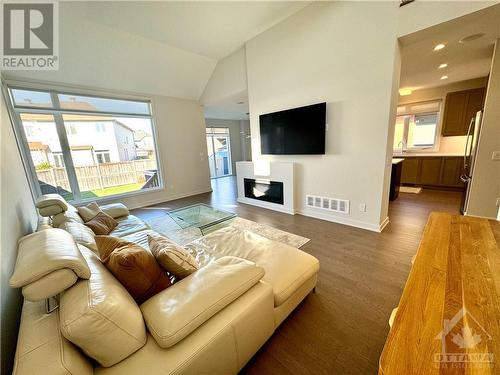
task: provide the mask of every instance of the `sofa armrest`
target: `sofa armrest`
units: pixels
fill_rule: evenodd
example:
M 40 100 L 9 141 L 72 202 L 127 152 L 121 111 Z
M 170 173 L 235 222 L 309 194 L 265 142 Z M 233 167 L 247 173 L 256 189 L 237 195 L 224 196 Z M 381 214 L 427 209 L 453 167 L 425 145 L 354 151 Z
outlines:
M 124 204 L 120 203 L 111 203 L 113 204 L 108 204 L 100 206 L 100 209 L 107 214 L 113 218 L 118 218 L 122 217 L 127 216 L 129 215 L 129 211 L 127 207 Z
M 148 329 L 160 347 L 168 348 L 176 344 L 217 313 L 259 282 L 264 275 L 264 269 L 257 266 L 252 262 L 237 257 L 228 256 L 218 259 L 149 299 L 140 306 Z

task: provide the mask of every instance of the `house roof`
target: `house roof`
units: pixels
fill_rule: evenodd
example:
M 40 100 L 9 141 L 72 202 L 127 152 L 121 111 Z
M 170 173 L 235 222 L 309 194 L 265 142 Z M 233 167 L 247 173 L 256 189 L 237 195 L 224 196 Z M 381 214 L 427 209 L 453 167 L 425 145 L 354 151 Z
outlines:
M 29 149 L 34 151 L 35 150 L 45 150 L 49 149 L 49 146 L 40 142 L 36 141 L 37 142 L 28 142 L 29 148 Z
M 82 114 L 70 114 L 66 113 L 62 115 L 66 121 L 77 122 L 98 122 L 111 121 L 124 128 L 132 132 L 136 132 L 134 130 L 116 119 L 116 118 L 108 116 L 104 116 L 89 114 L 90 115 Z M 20 118 L 24 121 L 49 122 L 54 122 L 53 117 L 50 115 L 38 113 L 22 113 Z

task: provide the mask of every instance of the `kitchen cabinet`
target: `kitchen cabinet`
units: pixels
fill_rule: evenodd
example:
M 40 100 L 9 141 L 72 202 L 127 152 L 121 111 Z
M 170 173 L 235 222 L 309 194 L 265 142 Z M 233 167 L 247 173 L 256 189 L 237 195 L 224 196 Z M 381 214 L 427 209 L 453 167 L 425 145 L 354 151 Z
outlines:
M 405 156 L 402 166 L 401 177 L 401 183 L 404 184 L 418 186 L 426 186 L 438 188 L 442 187 L 447 189 L 452 188 L 463 189 L 463 184 L 460 179 L 463 167 L 463 158 L 459 156 Z
M 420 164 L 420 176 L 417 182 L 422 185 L 440 185 L 441 174 L 442 158 L 440 157 L 422 157 Z
M 442 136 L 455 136 L 466 135 L 471 120 L 479 110 L 482 110 L 484 101 L 485 91 L 485 87 L 481 88 L 459 91 L 455 92 L 451 92 L 446 95 L 442 131 Z
M 420 166 L 419 167 L 420 162 L 420 158 L 414 157 L 404 159 L 401 174 L 401 182 L 408 184 L 416 184 L 417 182 L 418 174 Z

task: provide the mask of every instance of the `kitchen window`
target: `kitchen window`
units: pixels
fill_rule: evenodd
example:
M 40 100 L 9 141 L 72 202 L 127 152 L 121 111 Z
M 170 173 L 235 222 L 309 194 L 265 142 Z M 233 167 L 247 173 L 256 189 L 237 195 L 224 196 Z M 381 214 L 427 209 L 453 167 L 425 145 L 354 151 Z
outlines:
M 399 106 L 398 109 L 395 127 L 393 148 L 394 152 L 429 151 L 437 150 L 438 146 L 440 122 L 440 115 L 441 101 L 434 101 L 432 102 L 416 103 Z
M 56 193 L 62 195 L 65 199 L 74 203 L 96 200 L 126 194 L 134 194 L 162 188 L 162 183 L 157 153 L 154 125 L 150 102 L 146 100 L 135 100 L 65 93 L 50 89 L 37 89 L 1 86 L 9 100 L 8 107 L 12 115 L 15 134 L 33 195 L 36 199 L 43 194 Z

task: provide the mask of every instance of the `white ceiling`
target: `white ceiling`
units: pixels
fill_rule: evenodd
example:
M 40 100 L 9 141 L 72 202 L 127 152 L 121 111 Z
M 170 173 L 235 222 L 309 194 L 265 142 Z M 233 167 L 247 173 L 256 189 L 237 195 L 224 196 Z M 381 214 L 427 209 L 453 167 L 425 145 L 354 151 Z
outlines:
M 310 2 L 298 1 L 222 1 L 218 2 L 204 1 L 135 1 L 131 2 L 115 1 L 91 1 L 79 3 L 79 13 L 88 20 L 103 25 L 158 42 L 166 44 L 217 60 L 222 58 L 241 47 L 243 43 L 276 24 L 306 6 Z
M 219 59 L 239 48 L 249 39 L 277 23 L 307 5 L 307 2 L 280 1 L 262 2 L 225 2 L 115 1 L 65 1 L 59 3 L 59 71 L 13 71 L 3 72 L 7 77 L 36 80 L 152 95 L 162 95 L 195 100 L 199 99 Z
M 401 38 L 402 48 L 402 60 L 400 88 L 422 89 L 485 76 L 489 74 L 495 40 L 500 37 L 500 5 L 496 5 L 480 11 L 421 31 Z M 485 33 L 484 37 L 471 42 L 463 43 L 458 42 L 464 37 L 479 33 Z M 446 44 L 445 48 L 436 52 L 433 48 L 440 43 Z M 448 63 L 448 68 L 438 69 L 439 64 Z M 447 75 L 449 79 L 443 80 L 439 79 L 442 75 Z

